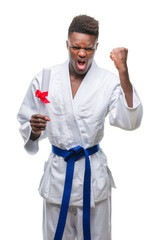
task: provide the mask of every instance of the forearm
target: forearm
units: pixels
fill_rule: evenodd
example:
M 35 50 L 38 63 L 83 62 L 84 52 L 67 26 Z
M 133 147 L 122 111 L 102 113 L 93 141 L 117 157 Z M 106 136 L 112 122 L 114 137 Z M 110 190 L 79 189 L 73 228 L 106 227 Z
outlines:
M 129 79 L 129 75 L 127 66 L 124 67 L 118 70 L 119 74 L 120 82 L 121 82 L 121 86 L 124 92 L 125 96 L 128 106 L 128 107 L 132 108 L 133 106 L 133 92 L 132 85 Z

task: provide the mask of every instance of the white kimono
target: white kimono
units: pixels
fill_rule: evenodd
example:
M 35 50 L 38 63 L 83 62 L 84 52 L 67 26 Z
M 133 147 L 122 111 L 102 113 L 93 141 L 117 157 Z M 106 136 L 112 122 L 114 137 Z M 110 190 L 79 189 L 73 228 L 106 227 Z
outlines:
M 73 100 L 70 82 L 69 69 L 68 65 L 70 61 L 66 61 L 64 64 L 58 65 L 51 68 L 51 76 L 48 99 L 50 103 L 46 104 L 46 115 L 50 117 L 51 121 L 47 123 L 47 129 L 41 135 L 39 139 L 34 141 L 30 140 L 31 128 L 29 120 L 33 114 L 39 113 L 39 99 L 34 96 L 37 89 L 41 90 L 42 72 L 35 76 L 29 88 L 18 114 L 18 119 L 21 124 L 20 131 L 25 142 L 24 147 L 31 154 L 35 154 L 38 150 L 38 144 L 39 140 L 48 137 L 51 144 L 63 149 L 69 149 L 78 145 L 87 148 L 91 147 L 97 144 L 102 140 L 104 132 L 104 125 L 106 116 L 109 112 L 109 120 L 111 125 L 128 130 L 133 130 L 139 127 L 142 116 L 142 106 L 135 90 L 133 88 L 133 108 L 128 108 L 125 98 L 124 93 L 121 87 L 119 78 L 108 71 L 100 68 L 94 62 L 82 82 Z M 48 201 L 52 203 L 61 204 L 66 170 L 66 163 L 63 158 L 56 155 L 51 152 L 48 160 L 45 164 L 44 171 L 39 188 L 40 195 Z M 111 193 L 111 188 L 115 186 L 111 173 L 107 165 L 107 159 L 101 148 L 98 152 L 90 156 L 91 172 L 91 207 L 94 207 L 96 202 L 106 199 Z M 79 206 L 83 206 L 83 184 L 85 164 L 85 157 L 76 162 L 75 166 L 72 189 L 70 201 L 70 205 Z

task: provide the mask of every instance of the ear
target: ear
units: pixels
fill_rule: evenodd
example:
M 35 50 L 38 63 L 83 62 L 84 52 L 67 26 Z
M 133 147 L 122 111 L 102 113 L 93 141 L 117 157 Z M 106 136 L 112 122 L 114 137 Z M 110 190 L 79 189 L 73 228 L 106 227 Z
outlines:
M 99 43 L 97 41 L 96 46 L 96 50 L 97 50 Z
M 69 47 L 68 43 L 68 40 L 66 40 L 66 46 L 68 50 L 68 45 Z

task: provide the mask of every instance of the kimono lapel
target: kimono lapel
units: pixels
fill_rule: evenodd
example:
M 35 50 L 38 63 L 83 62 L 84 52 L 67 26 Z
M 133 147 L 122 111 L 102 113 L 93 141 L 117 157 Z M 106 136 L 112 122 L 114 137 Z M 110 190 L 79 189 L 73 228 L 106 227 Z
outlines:
M 68 133 L 73 140 L 72 145 L 68 147 L 70 147 L 71 148 L 76 146 L 79 145 L 83 146 L 83 143 L 80 132 L 79 131 L 75 114 L 74 106 L 73 102 L 74 102 L 72 95 L 71 87 L 70 82 L 69 70 L 68 65 L 69 65 L 69 61 L 67 60 L 63 65 L 62 67 L 61 78 L 60 78 L 62 90 L 65 113 L 64 113 L 66 117 L 66 124 L 67 122 L 69 132 Z
M 63 81 L 63 85 L 65 86 L 65 93 L 68 92 L 68 99 L 72 105 L 74 111 L 76 107 L 80 106 L 81 101 L 82 101 L 88 92 L 89 90 L 90 92 L 92 85 L 93 87 L 95 76 L 97 74 L 97 70 L 98 68 L 94 60 L 90 69 L 84 78 L 79 87 L 73 99 L 72 92 L 70 79 L 69 70 L 69 61 L 68 61 L 64 64 L 66 64 L 65 75 L 66 77 L 64 78 L 66 82 Z
M 71 87 L 69 71 L 69 60 L 68 60 L 63 64 L 62 68 L 61 75 L 60 79 L 61 83 L 63 98 L 66 120 L 68 127 L 71 131 L 70 132 L 72 136 L 75 140 L 73 144 L 73 148 L 77 145 L 79 145 L 84 146 L 84 145 L 81 134 L 79 130 L 78 123 L 78 112 L 81 107 L 82 103 L 83 105 L 85 100 L 86 102 L 86 96 L 88 95 L 96 81 L 97 70 L 98 68 L 94 60 L 90 69 L 86 75 L 78 89 L 74 99 L 73 99 Z
M 92 65 L 89 71 L 88 72 L 80 85 L 78 90 L 77 91 L 73 100 L 74 104 L 78 106 L 85 97 L 88 92 L 89 94 L 89 90 L 90 92 L 92 85 L 93 87 L 94 78 L 95 80 L 95 75 L 97 72 L 97 68 L 98 68 L 94 60 L 92 64 Z M 70 85 L 70 90 L 71 88 L 71 83 Z
M 61 86 L 62 88 L 63 100 L 65 107 L 65 111 L 67 115 L 67 113 L 71 113 L 73 112 L 72 105 L 71 91 L 69 83 L 69 79 L 70 81 L 68 66 L 69 62 L 68 60 L 62 65 L 62 69 L 60 77 Z

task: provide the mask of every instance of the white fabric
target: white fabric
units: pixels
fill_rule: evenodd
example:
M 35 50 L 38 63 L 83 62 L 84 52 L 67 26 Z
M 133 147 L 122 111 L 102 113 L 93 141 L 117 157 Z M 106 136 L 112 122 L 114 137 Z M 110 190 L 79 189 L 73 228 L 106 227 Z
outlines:
M 95 208 L 91 208 L 91 220 L 90 224 L 91 232 L 91 239 L 94 240 L 111 240 L 111 197 L 108 197 L 108 198 L 100 202 L 95 204 Z M 83 223 L 82 225 L 83 219 L 83 208 L 81 207 L 74 206 L 70 206 L 68 211 L 66 223 L 62 240 L 83 240 Z M 53 240 L 55 233 L 60 211 L 60 205 L 52 204 L 54 203 L 49 203 L 45 200 L 44 199 L 43 212 L 43 240 Z
M 29 121 L 32 115 L 38 113 L 39 99 L 34 96 L 37 89 L 41 89 L 42 73 L 40 73 L 33 79 L 19 112 L 18 119 L 21 124 L 20 131 L 25 142 L 24 147 L 31 154 L 35 154 L 38 150 L 38 141 L 48 136 L 50 143 L 60 148 L 67 149 L 80 145 L 87 148 L 99 143 L 103 137 L 105 119 L 108 113 L 111 125 L 128 130 L 133 130 L 140 126 L 142 114 L 142 107 L 138 96 L 135 90 L 133 92 L 133 108 L 128 108 L 123 91 L 118 77 L 106 70 L 99 68 L 94 61 L 82 82 L 74 98 L 72 96 L 68 65 L 68 60 L 63 64 L 52 67 L 48 98 L 50 103 L 46 105 L 46 115 L 50 117 L 51 121 L 47 123 L 47 128 L 42 134 L 39 139 L 35 141 L 29 140 L 31 129 Z M 39 188 L 40 193 L 47 201 L 52 203 L 61 204 L 66 168 L 66 163 L 63 158 L 51 153 L 48 160 L 45 164 L 44 174 L 41 180 Z M 115 187 L 111 173 L 107 165 L 107 159 L 101 148 L 100 151 L 90 157 L 91 169 L 92 173 L 91 188 L 91 206 L 94 207 L 95 203 L 106 199 L 111 193 L 111 187 Z M 83 206 L 83 189 L 84 167 L 84 157 L 75 163 L 75 170 L 70 201 L 70 205 Z

